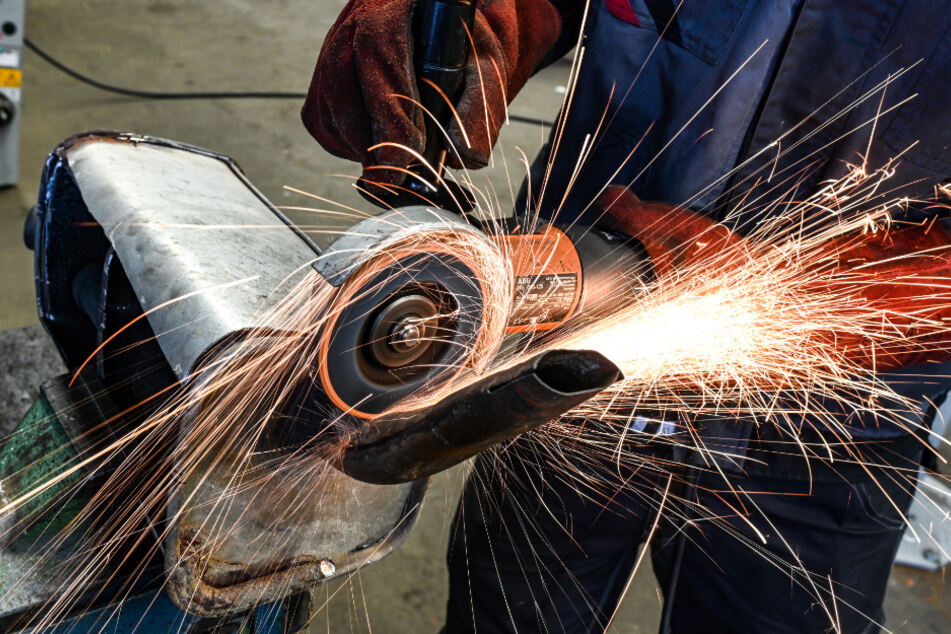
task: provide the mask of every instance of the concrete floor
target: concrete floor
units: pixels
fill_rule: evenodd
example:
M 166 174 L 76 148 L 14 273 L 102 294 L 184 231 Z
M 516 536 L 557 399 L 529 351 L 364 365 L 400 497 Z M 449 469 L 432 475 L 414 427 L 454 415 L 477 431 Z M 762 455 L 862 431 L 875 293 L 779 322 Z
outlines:
M 321 39 L 345 0 L 220 0 L 213 2 L 175 0 L 29 0 L 26 30 L 32 39 L 75 67 L 105 81 L 153 90 L 305 90 Z M 20 186 L 0 191 L 0 330 L 36 324 L 31 255 L 21 244 L 22 221 L 35 198 L 44 157 L 61 139 L 80 131 L 98 128 L 125 129 L 205 146 L 234 157 L 264 194 L 279 204 L 300 204 L 301 199 L 281 189 L 286 184 L 364 208 L 368 207 L 340 174 L 358 175 L 358 166 L 330 157 L 305 133 L 298 119 L 298 101 L 206 101 L 184 102 L 134 101 L 75 83 L 28 52 L 25 57 L 23 132 Z M 347 584 L 332 583 L 316 592 L 317 605 L 330 600 L 315 622 L 312 631 L 435 632 L 441 624 L 447 579 L 443 562 L 448 526 L 462 476 L 458 470 L 437 477 L 416 531 L 395 555 L 363 571 Z M 896 570 L 889 592 L 890 627 L 900 632 L 951 631 L 951 616 L 943 577 Z M 655 632 L 660 603 L 649 569 L 645 568 L 635 581 L 616 623 L 616 632 Z M 551 120 L 559 106 L 569 67 L 563 61 L 544 71 L 517 99 L 511 110 Z M 518 160 L 517 147 L 531 157 L 543 141 L 545 130 L 516 122 L 504 131 L 500 145 L 511 165 Z M 501 192 L 508 192 L 508 179 L 501 164 L 479 175 Z

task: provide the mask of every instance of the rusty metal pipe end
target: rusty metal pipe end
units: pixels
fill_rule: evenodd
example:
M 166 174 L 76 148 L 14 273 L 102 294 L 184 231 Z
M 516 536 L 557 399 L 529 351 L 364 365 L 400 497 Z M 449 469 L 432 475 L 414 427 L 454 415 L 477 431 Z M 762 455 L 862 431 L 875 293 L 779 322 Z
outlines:
M 372 484 L 397 484 L 430 476 L 449 468 L 494 445 L 513 438 L 560 416 L 621 379 L 621 372 L 611 361 L 595 351 L 552 350 L 541 354 L 518 365 L 491 375 L 426 409 L 397 416 L 385 416 L 375 419 L 353 435 L 336 466 L 349 476 Z

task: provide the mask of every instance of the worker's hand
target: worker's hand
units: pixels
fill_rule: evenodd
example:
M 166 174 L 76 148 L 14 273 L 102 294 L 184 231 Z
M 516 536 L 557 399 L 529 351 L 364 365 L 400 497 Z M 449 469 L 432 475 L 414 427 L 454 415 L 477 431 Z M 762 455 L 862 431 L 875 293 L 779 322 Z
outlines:
M 383 142 L 401 144 L 420 153 L 426 145 L 423 111 L 412 103 L 419 98 L 413 65 L 412 24 L 413 0 L 350 0 L 325 38 L 302 112 L 303 124 L 325 149 L 340 157 L 361 162 L 365 168 L 375 166 L 407 167 L 415 158 L 405 150 L 388 145 L 371 150 L 367 149 Z M 470 54 L 464 89 L 456 107 L 465 135 L 454 120 L 447 131 L 466 168 L 485 167 L 505 116 L 505 109 L 558 39 L 561 26 L 559 14 L 548 0 L 481 0 L 478 4 L 472 36 L 476 54 Z M 363 174 L 370 181 L 398 184 L 406 177 L 397 169 L 375 169 Z M 450 151 L 450 165 L 460 166 Z
M 836 345 L 861 366 L 882 371 L 928 363 L 951 361 L 951 235 L 939 224 L 928 223 L 856 235 L 843 235 L 822 244 L 822 251 L 830 254 L 831 276 L 820 276 L 817 292 L 836 292 L 846 295 L 845 301 L 858 302 L 862 307 L 855 313 L 865 322 L 863 330 L 879 332 L 874 338 L 845 333 L 837 336 Z
M 598 198 L 597 205 L 603 215 L 598 224 L 635 238 L 643 244 L 650 258 L 656 274 L 661 278 L 689 272 L 699 265 L 710 267 L 717 265 L 717 258 L 721 256 L 735 259 L 737 254 L 745 251 L 743 238 L 718 222 L 688 209 L 661 202 L 643 202 L 633 192 L 622 186 L 611 186 Z

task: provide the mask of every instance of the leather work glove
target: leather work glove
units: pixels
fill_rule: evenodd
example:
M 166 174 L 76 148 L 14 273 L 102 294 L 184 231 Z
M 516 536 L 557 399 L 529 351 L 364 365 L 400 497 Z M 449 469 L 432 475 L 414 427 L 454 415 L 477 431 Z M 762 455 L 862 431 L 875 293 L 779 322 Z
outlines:
M 932 362 L 945 362 L 951 359 L 951 236 L 941 224 L 908 225 L 902 228 L 856 236 L 840 236 L 829 241 L 822 247 L 831 253 L 837 270 L 836 282 L 850 289 L 865 302 L 874 322 L 870 327 L 879 329 L 886 335 L 898 339 L 884 344 L 847 335 L 836 342 L 839 347 L 849 346 L 849 357 L 864 367 L 883 371 Z
M 842 298 L 843 316 L 853 315 L 865 319 L 865 330 L 881 329 L 884 337 L 859 336 L 855 331 L 820 333 L 818 344 L 834 346 L 850 360 L 867 369 L 886 371 L 929 362 L 951 361 L 951 235 L 940 224 L 930 223 L 871 233 L 842 235 L 828 240 L 818 248 L 817 253 L 827 254 L 802 289 L 803 293 L 834 294 Z M 743 237 L 711 219 L 691 211 L 665 203 L 643 202 L 624 187 L 615 186 L 605 190 L 596 203 L 603 212 L 602 224 L 641 241 L 660 279 L 676 277 L 680 270 L 692 274 L 705 267 L 742 266 L 741 253 L 751 254 L 752 248 Z
M 374 166 L 406 167 L 415 161 L 410 152 L 386 145 L 371 152 L 367 149 L 381 142 L 400 143 L 420 153 L 426 146 L 424 112 L 404 96 L 417 101 L 419 97 L 413 65 L 412 22 L 413 0 L 350 0 L 326 36 L 301 114 L 305 127 L 326 150 L 339 157 L 362 162 L 366 180 L 397 185 L 404 180 L 405 174 L 395 169 L 365 169 Z M 456 107 L 469 141 L 467 145 L 455 119 L 446 129 L 466 168 L 485 167 L 505 116 L 505 109 L 558 39 L 562 27 L 558 11 L 548 0 L 479 0 L 472 34 L 475 54 L 470 52 L 464 87 Z M 447 153 L 451 167 L 460 167 L 452 152 Z
M 612 186 L 603 192 L 595 204 L 604 213 L 598 224 L 635 238 L 643 244 L 658 277 L 670 276 L 699 264 L 710 266 L 715 264 L 715 254 L 739 247 L 744 243 L 744 239 L 722 224 L 692 211 L 663 202 L 643 202 L 633 192 L 622 186 Z

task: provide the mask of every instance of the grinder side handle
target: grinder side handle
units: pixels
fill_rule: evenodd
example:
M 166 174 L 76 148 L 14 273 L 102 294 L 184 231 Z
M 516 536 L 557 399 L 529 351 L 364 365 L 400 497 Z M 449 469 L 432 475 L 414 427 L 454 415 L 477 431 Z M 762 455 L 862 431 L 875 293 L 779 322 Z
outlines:
M 422 152 L 423 159 L 442 176 L 446 140 L 443 131 L 453 119 L 452 108 L 459 98 L 463 89 L 477 0 L 416 0 L 413 17 L 414 70 L 416 74 L 419 102 L 422 109 L 426 135 L 426 145 Z M 466 214 L 474 207 L 475 197 L 462 186 L 435 178 L 429 168 L 421 163 L 410 164 L 408 170 L 420 177 L 409 176 L 401 188 L 379 187 L 361 178 L 359 190 L 371 202 L 386 209 L 425 204 Z
M 473 28 L 475 12 L 475 0 L 417 0 L 413 22 L 414 44 L 414 68 L 417 78 L 420 103 L 432 116 L 425 116 L 426 132 L 426 146 L 422 155 L 434 166 L 441 165 L 445 138 L 438 125 L 446 127 L 452 119 L 450 103 L 454 104 L 460 97 L 465 78 L 465 69 L 470 50 L 470 34 Z

